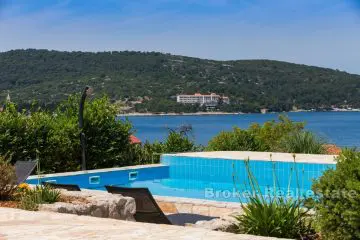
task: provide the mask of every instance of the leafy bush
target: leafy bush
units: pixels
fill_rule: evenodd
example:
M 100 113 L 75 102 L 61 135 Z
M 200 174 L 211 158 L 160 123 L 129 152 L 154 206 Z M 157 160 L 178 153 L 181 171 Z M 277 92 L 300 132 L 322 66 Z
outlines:
M 313 189 L 315 193 L 315 205 L 318 225 L 324 239 L 330 240 L 341 239 L 345 240 L 360 239 L 360 153 L 352 150 L 344 150 L 338 158 L 336 169 L 328 169 L 313 185 Z
M 237 127 L 234 127 L 232 132 L 227 132 L 223 131 L 208 142 L 207 150 L 212 151 L 258 151 L 260 148 L 260 144 L 251 133 L 245 130 L 243 130 Z
M 16 190 L 16 175 L 14 167 L 9 163 L 5 161 L 1 156 L 0 158 L 0 200 L 6 200 L 11 198 Z
M 250 134 L 254 136 L 256 140 L 260 143 L 258 151 L 277 151 L 279 147 L 278 147 L 281 141 L 284 137 L 297 132 L 303 130 L 305 124 L 301 122 L 294 122 L 290 120 L 287 116 L 283 115 L 279 115 L 278 121 L 267 121 L 262 125 L 256 124 L 252 124 L 248 130 Z
M 46 186 L 36 186 L 34 189 L 26 190 L 21 193 L 20 198 L 20 202 L 19 207 L 26 210 L 30 210 L 35 211 L 38 209 L 38 205 L 41 204 L 50 204 L 59 201 L 61 194 L 59 190 Z
M 134 164 L 133 159 L 126 158 L 126 154 L 130 148 L 129 138 L 131 133 L 131 124 L 127 121 L 117 121 L 115 118 L 118 111 L 115 105 L 111 104 L 108 98 L 104 96 L 104 98 L 97 99 L 90 102 L 86 105 L 84 113 L 84 131 L 86 136 L 87 146 L 87 163 L 89 169 L 104 168 L 116 166 L 125 166 Z
M 163 153 L 174 153 L 183 152 L 198 151 L 202 149 L 198 146 L 196 146 L 194 142 L 189 138 L 186 132 L 178 132 L 174 130 L 169 130 L 168 135 L 164 142 L 159 142 L 155 141 L 154 143 L 145 142 L 142 146 L 140 145 L 132 145 L 130 149 L 128 158 L 132 159 L 137 164 L 145 164 L 158 163 L 160 160 L 160 155 Z
M 281 115 L 280 114 L 278 122 L 274 121 L 266 121 L 263 125 L 253 124 L 247 129 L 241 129 L 235 126 L 231 132 L 222 132 L 209 141 L 207 150 L 212 151 L 271 151 L 273 152 L 280 151 L 302 153 L 320 153 L 320 149 L 319 144 L 322 144 L 315 136 L 310 133 L 303 131 L 304 123 L 299 123 L 293 122 L 285 116 Z
M 78 110 L 79 98 L 76 96 L 71 96 L 68 101 L 61 104 L 53 113 L 38 109 L 33 109 L 29 115 L 26 111 L 18 112 L 14 104 L 7 104 L 6 111 L 0 114 L 0 155 L 9 155 L 13 163 L 17 160 L 28 160 L 39 158 L 41 163 L 42 169 L 46 172 L 59 172 L 80 170 L 81 153 L 79 137 L 80 131 L 78 125 Z M 86 102 L 84 113 L 84 132 L 87 138 L 87 165 L 88 169 L 122 166 L 134 164 L 131 159 L 127 158 L 127 153 L 130 148 L 129 137 L 131 133 L 131 126 L 129 122 L 125 121 L 116 121 L 115 118 L 117 111 L 116 106 L 110 103 L 108 97 L 103 97 Z
M 136 144 L 132 145 L 129 152 L 127 153 L 129 154 L 128 158 L 133 160 L 136 165 L 150 164 L 159 163 L 160 159 L 160 155 L 164 152 L 164 148 L 162 143 L 157 141 L 153 143 L 147 141 L 142 145 L 140 145 Z
M 296 153 L 317 154 L 324 154 L 325 152 L 323 145 L 324 144 L 322 140 L 312 133 L 308 131 L 303 131 L 301 132 L 296 132 L 287 136 L 285 136 L 282 140 L 280 144 L 280 148 L 282 152 Z
M 312 222 L 307 210 L 306 210 L 301 207 L 305 200 L 302 200 L 299 196 L 297 199 L 293 199 L 288 196 L 282 195 L 265 196 L 250 168 L 249 160 L 245 160 L 245 165 L 248 183 L 252 192 L 248 199 L 247 203 L 243 205 L 241 198 L 240 199 L 241 205 L 244 213 L 235 217 L 237 221 L 236 227 L 238 233 L 249 234 L 264 236 L 284 238 L 290 238 L 303 239 L 303 237 L 309 237 L 314 236 L 315 232 L 312 226 Z M 275 194 L 280 187 L 276 180 L 275 169 L 273 169 L 274 178 L 273 179 L 274 192 Z M 234 182 L 235 180 L 235 173 L 234 175 Z M 291 175 L 289 177 L 291 180 Z
M 195 143 L 191 140 L 189 138 L 185 133 L 178 132 L 174 131 L 170 131 L 167 137 L 167 138 L 163 144 L 163 149 L 162 149 L 164 153 L 174 153 L 183 152 L 196 151 L 196 147 Z

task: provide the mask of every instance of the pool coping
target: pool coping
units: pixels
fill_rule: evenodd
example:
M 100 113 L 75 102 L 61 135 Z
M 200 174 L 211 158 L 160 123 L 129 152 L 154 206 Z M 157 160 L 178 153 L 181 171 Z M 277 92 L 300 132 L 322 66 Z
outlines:
M 107 168 L 92 170 L 73 171 L 69 172 L 59 173 L 46 174 L 34 175 L 28 177 L 27 180 L 35 179 L 40 178 L 56 177 L 67 176 L 72 176 L 84 174 L 91 174 L 96 173 L 109 172 L 127 170 L 131 170 L 148 168 L 165 167 L 168 165 L 160 164 L 148 164 L 146 165 L 140 165 L 121 167 Z
M 191 152 L 183 153 L 163 154 L 162 157 L 171 156 L 179 157 L 196 158 L 204 158 L 209 160 L 213 159 L 230 160 L 244 161 L 246 159 L 250 159 L 250 161 L 262 161 L 285 162 L 294 162 L 293 153 L 267 152 L 241 151 L 215 151 L 211 152 Z M 338 155 L 312 154 L 295 154 L 295 163 L 320 164 L 336 164 L 336 158 Z
M 243 161 L 248 158 L 253 155 L 250 161 L 263 161 L 286 162 L 293 162 L 293 154 L 289 153 L 269 152 L 236 151 L 216 151 L 212 152 L 196 152 L 178 153 L 162 154 L 161 157 L 162 158 L 166 156 L 172 156 L 192 158 L 205 158 L 209 160 L 211 159 L 232 160 Z M 169 165 L 160 163 L 158 164 L 151 164 L 130 166 L 109 168 L 90 170 L 74 171 L 62 173 L 42 174 L 29 176 L 28 180 L 33 179 L 49 177 L 71 176 L 76 175 L 97 173 L 104 172 L 108 172 L 126 170 L 140 169 L 147 168 L 164 167 Z M 296 159 L 296 163 L 300 163 L 331 164 L 336 164 L 335 157 L 336 159 L 337 155 L 308 154 L 307 154 L 295 154 L 297 158 Z M 269 159 L 271 154 L 273 160 Z

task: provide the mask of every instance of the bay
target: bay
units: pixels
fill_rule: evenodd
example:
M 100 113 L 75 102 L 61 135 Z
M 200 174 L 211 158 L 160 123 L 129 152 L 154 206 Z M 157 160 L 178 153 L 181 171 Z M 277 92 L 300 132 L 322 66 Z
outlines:
M 247 128 L 253 123 L 257 123 L 261 124 L 269 120 L 277 120 L 279 113 L 270 113 L 268 114 L 253 114 L 231 115 L 200 115 L 187 116 L 183 115 L 173 116 L 129 116 L 127 117 L 131 122 L 135 131 L 135 135 L 144 142 L 147 141 L 153 142 L 156 140 L 161 141 L 165 139 L 169 129 L 175 129 L 183 125 L 191 125 L 193 129 L 192 133 L 192 137 L 197 144 L 207 145 L 208 141 L 217 134 L 222 131 L 229 131 L 235 126 L 242 128 Z M 306 129 L 311 130 L 323 138 L 328 142 L 344 147 L 360 147 L 360 112 L 292 112 L 286 114 L 291 120 L 301 122 L 306 122 Z

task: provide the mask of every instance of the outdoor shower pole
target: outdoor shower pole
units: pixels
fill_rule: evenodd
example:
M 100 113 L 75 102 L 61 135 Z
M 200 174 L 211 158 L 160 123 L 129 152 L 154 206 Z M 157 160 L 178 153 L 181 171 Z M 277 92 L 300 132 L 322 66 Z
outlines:
M 80 140 L 82 152 L 82 156 L 81 167 L 82 170 L 86 170 L 86 137 L 84 132 L 83 131 L 83 115 L 85 100 L 87 96 L 88 96 L 90 91 L 90 87 L 86 86 L 84 89 L 84 90 L 81 97 L 79 111 L 79 120 L 80 136 Z

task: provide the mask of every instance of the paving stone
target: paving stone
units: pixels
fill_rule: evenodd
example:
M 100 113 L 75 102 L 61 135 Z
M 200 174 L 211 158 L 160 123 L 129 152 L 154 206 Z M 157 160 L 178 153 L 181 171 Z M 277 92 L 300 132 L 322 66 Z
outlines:
M 179 213 L 192 213 L 193 204 L 187 203 L 175 203 L 177 209 Z
M 98 218 L 86 216 L 81 216 L 69 214 L 63 214 L 51 212 L 36 212 L 7 208 L 0 208 L 0 239 L 13 240 L 23 240 L 27 239 L 48 240 L 73 239 L 81 240 L 90 239 L 120 239 L 143 240 L 151 239 L 162 240 L 220 240 L 271 240 L 276 239 L 247 235 L 240 235 L 216 231 L 200 228 L 155 224 L 140 223 L 106 218 Z
M 157 202 L 162 211 L 166 213 L 178 213 L 178 210 L 175 204 L 174 203 L 164 202 Z

